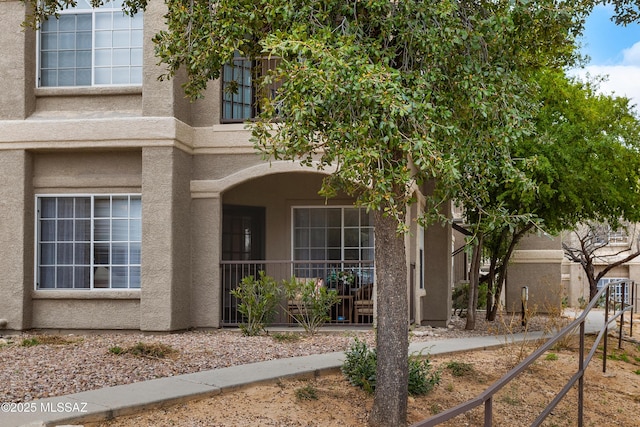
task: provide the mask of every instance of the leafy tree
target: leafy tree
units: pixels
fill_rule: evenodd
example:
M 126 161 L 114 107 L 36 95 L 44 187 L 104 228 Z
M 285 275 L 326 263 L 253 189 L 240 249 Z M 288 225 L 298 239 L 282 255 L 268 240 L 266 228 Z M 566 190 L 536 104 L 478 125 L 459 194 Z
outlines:
M 627 25 L 640 22 L 640 0 L 600 0 L 598 3 L 615 5 L 615 14 L 613 18 L 616 23 L 620 25 Z
M 640 205 L 640 157 L 637 152 L 640 147 L 640 122 L 626 98 L 601 95 L 597 94 L 597 82 L 584 82 L 568 77 L 560 70 L 544 70 L 533 76 L 539 87 L 537 97 L 541 105 L 536 115 L 536 131 L 532 138 L 523 138 L 514 148 L 514 155 L 526 160 L 527 167 L 522 169 L 535 184 L 536 192 L 518 195 L 501 183 L 493 188 L 492 202 L 502 204 L 516 221 L 484 232 L 484 245 L 489 261 L 488 275 L 477 280 L 488 283 L 487 319 L 494 320 L 509 261 L 518 242 L 528 233 L 535 229 L 542 229 L 551 234 L 559 234 L 562 230 L 573 229 L 580 223 L 591 221 L 617 224 L 620 219 L 631 221 L 640 220 L 638 209 Z
M 374 0 L 167 0 L 166 29 L 154 36 L 157 56 L 168 68 L 163 78 L 172 78 L 181 68 L 186 72 L 185 93 L 194 99 L 201 96 L 209 80 L 219 78 L 221 69 L 237 53 L 252 60 L 279 57 L 277 69 L 259 82 L 261 88 L 274 82 L 281 84 L 274 96 L 261 99 L 261 115 L 252 127 L 255 144 L 268 158 L 298 160 L 305 164 L 334 171 L 324 183 L 322 193 L 330 196 L 341 190 L 355 197 L 357 204 L 371 210 L 374 215 L 378 310 L 377 341 L 377 383 L 370 425 L 404 425 L 406 421 L 408 372 L 407 275 L 404 239 L 407 206 L 427 182 L 436 181 L 436 191 L 427 198 L 426 213 L 438 212 L 439 205 L 453 198 L 463 201 L 468 210 L 479 213 L 487 230 L 513 221 L 503 205 L 490 205 L 491 189 L 504 180 L 514 195 L 536 191 L 531 179 L 521 170 L 523 164 L 512 156 L 513 144 L 533 132 L 532 114 L 537 108 L 529 75 L 538 68 L 566 66 L 576 58 L 574 40 L 585 12 L 582 3 L 566 0 L 440 0 L 435 2 Z M 26 0 L 34 7 L 36 20 L 57 10 L 70 0 Z M 147 0 L 127 0 L 128 8 L 144 8 Z

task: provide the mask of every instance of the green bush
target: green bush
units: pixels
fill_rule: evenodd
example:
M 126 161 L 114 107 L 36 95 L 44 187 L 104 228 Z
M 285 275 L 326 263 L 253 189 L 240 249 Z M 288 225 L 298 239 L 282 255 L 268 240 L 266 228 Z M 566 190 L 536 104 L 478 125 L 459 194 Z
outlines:
M 283 282 L 287 303 L 286 309 L 288 313 L 307 333 L 312 334 L 316 333 L 319 327 L 330 319 L 330 308 L 339 302 L 340 298 L 335 290 L 331 290 L 314 280 L 300 280 L 292 277 L 290 280 Z
M 452 296 L 454 314 L 457 310 L 460 316 L 464 310 L 465 312 L 468 307 L 469 283 L 460 283 L 453 289 Z M 486 309 L 488 286 L 486 283 L 480 283 L 478 291 L 478 298 L 477 309 Z
M 450 361 L 452 362 L 447 363 L 446 368 L 450 370 L 452 375 L 457 377 L 461 377 L 473 373 L 474 369 L 472 365 L 464 362 Z
M 264 271 L 259 271 L 259 276 L 256 280 L 252 275 L 243 278 L 241 282 L 236 289 L 231 290 L 231 294 L 239 300 L 238 310 L 243 316 L 245 322 L 241 323 L 240 328 L 244 336 L 253 336 L 258 335 L 264 331 L 266 325 L 270 323 L 275 315 L 277 306 L 280 296 L 280 292 L 276 281 L 271 277 L 266 275 Z
M 375 349 L 370 349 L 365 342 L 361 341 L 356 338 L 354 342 L 345 354 L 346 358 L 344 363 L 340 369 L 343 374 L 352 385 L 359 387 L 370 393 L 375 390 L 376 382 L 376 375 L 377 355 Z M 408 393 L 411 395 L 424 395 L 430 392 L 440 381 L 440 371 L 433 371 L 429 358 L 421 355 L 411 356 L 408 363 Z

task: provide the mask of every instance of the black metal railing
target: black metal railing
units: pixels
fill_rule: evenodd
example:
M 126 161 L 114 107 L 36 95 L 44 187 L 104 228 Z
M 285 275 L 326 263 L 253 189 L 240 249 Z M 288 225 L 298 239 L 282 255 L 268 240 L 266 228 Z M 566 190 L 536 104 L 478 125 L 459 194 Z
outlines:
M 578 370 L 535 420 L 530 426 L 539 426 L 577 382 L 578 386 L 578 412 L 577 423 L 578 427 L 583 427 L 584 387 L 584 375 L 588 365 L 595 353 L 601 340 L 604 336 L 603 355 L 603 372 L 606 372 L 607 348 L 607 334 L 611 323 L 619 320 L 619 339 L 618 346 L 621 348 L 625 313 L 630 311 L 631 317 L 629 325 L 631 336 L 633 332 L 633 315 L 636 305 L 626 303 L 625 294 L 630 294 L 632 303 L 638 301 L 637 284 L 632 281 L 627 280 L 616 282 L 611 282 L 603 287 L 587 306 L 580 316 L 547 341 L 519 364 L 475 398 L 420 422 L 413 424 L 412 427 L 429 427 L 441 424 L 455 417 L 466 413 L 484 404 L 484 426 L 489 427 L 493 425 L 493 396 L 513 380 L 546 352 L 562 339 L 573 334 L 579 328 L 579 345 Z M 605 296 L 605 321 L 597 335 L 594 343 L 587 356 L 584 356 L 585 348 L 585 326 L 589 312 L 596 307 L 601 297 Z M 621 300 L 611 300 L 612 293 L 611 288 L 618 285 L 622 285 Z M 614 312 L 613 316 L 609 317 L 610 309 Z
M 322 279 L 326 288 L 336 290 L 340 298 L 340 302 L 331 308 L 329 324 L 372 324 L 373 316 L 359 314 L 354 308 L 355 301 L 362 292 L 357 292 L 365 287 L 374 283 L 374 261 L 325 260 L 319 261 L 271 261 L 259 260 L 257 261 L 221 261 L 222 299 L 222 326 L 236 326 L 243 322 L 242 315 L 237 311 L 238 300 L 231 294 L 231 290 L 235 289 L 244 277 L 251 275 L 257 278 L 261 270 L 278 282 L 287 281 L 294 277 L 298 279 Z M 273 323 L 275 325 L 292 325 L 296 321 L 290 316 L 286 299 L 283 297 Z

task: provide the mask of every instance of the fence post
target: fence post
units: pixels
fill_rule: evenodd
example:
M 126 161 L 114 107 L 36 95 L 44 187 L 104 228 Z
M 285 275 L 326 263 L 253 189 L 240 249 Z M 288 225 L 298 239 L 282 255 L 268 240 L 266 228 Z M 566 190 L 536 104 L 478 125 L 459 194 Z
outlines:
M 610 286 L 607 285 L 606 291 L 605 308 L 605 319 L 604 326 L 605 330 L 604 334 L 603 353 L 603 373 L 606 373 L 607 349 L 608 351 L 608 327 L 609 313 L 610 291 Z
M 586 319 L 580 323 L 579 351 L 579 371 L 581 374 L 578 381 L 578 427 L 583 427 L 583 418 L 584 412 L 583 408 L 584 402 L 584 363 L 585 331 L 585 325 Z
M 622 349 L 622 338 L 624 322 L 624 312 L 626 304 L 625 302 L 626 300 L 626 293 L 627 295 L 626 288 L 629 282 L 623 282 L 621 285 L 621 313 L 619 330 L 618 345 L 618 349 Z

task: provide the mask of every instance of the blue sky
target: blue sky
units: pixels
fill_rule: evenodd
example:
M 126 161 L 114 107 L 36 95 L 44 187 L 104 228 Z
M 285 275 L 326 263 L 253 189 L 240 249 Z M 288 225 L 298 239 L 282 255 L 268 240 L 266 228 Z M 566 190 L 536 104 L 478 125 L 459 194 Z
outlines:
M 597 6 L 587 21 L 583 37 L 580 41 L 582 46 L 582 52 L 591 58 L 585 69 L 574 71 L 580 75 L 607 75 L 609 80 L 601 84 L 601 91 L 608 94 L 613 93 L 620 96 L 626 96 L 632 99 L 632 103 L 636 104 L 636 111 L 640 113 L 640 24 L 636 23 L 624 27 L 614 24 L 610 19 L 613 14 L 613 6 Z

